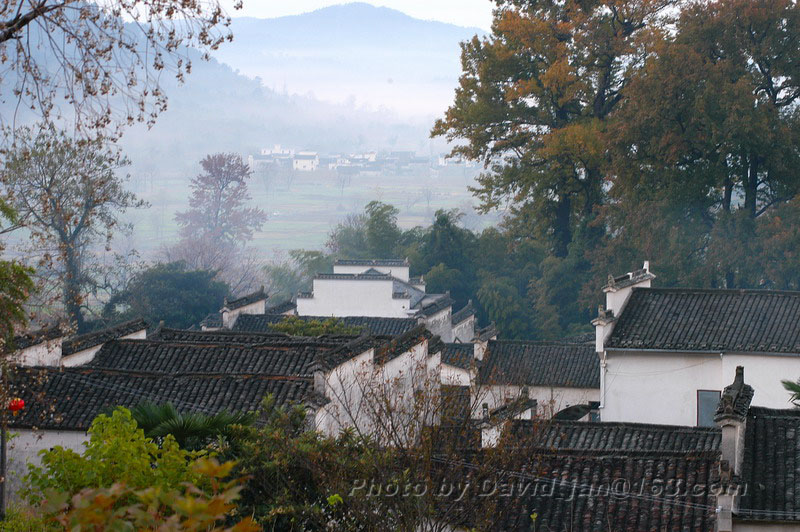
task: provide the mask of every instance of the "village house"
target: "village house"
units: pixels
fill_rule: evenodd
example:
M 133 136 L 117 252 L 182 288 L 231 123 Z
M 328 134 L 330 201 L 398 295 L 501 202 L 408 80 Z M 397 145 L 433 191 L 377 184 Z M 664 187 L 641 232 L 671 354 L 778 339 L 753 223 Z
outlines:
M 309 410 L 309 427 L 334 436 L 347 427 L 382 434 L 379 422 L 389 415 L 404 416 L 401 425 L 436 423 L 435 403 L 423 416 L 415 408 L 421 389 L 429 390 L 433 398 L 439 394 L 441 352 L 444 345 L 420 324 L 397 337 L 366 334 L 351 336 L 294 337 L 278 333 L 257 333 L 222 330 L 208 331 L 187 331 L 159 328 L 146 339 L 105 339 L 92 358 L 79 367 L 40 366 L 20 369 L 13 386 L 16 394 L 30 406 L 11 422 L 17 436 L 9 445 L 12 491 L 16 490 L 29 462 L 36 463 L 38 451 L 58 445 L 79 451 L 92 420 L 102 412 L 119 405 L 131 407 L 142 402 L 171 403 L 180 410 L 213 414 L 220 411 L 256 411 L 265 397 L 271 394 L 279 406 L 302 404 Z M 383 389 L 391 403 L 373 394 Z M 379 411 L 385 404 L 392 404 L 392 414 Z
M 316 275 L 313 280 L 313 288 L 311 292 L 297 295 L 297 315 L 302 316 L 323 316 L 344 318 L 353 316 L 399 318 L 413 317 L 425 324 L 432 333 L 441 337 L 444 342 L 468 342 L 474 338 L 474 310 L 470 304 L 455 314 L 454 322 L 453 301 L 448 294 L 430 294 L 426 292 L 424 280 L 420 278 L 410 278 L 408 260 L 337 260 L 334 264 L 332 273 Z
M 316 171 L 320 163 L 319 155 L 315 152 L 302 152 L 302 151 L 295 154 L 292 159 L 292 170 L 300 172 L 311 172 Z
M 58 326 L 48 327 L 32 333 L 15 337 L 14 343 L 15 351 L 13 358 L 16 365 L 23 366 L 55 366 L 74 367 L 90 362 L 105 342 L 115 339 L 142 339 L 146 337 L 148 325 L 144 320 L 136 319 L 108 328 L 76 336 L 69 336 Z
M 631 530 L 743 532 L 765 531 L 786 532 L 800 529 L 800 478 L 795 474 L 800 462 L 800 409 L 774 409 L 751 406 L 758 394 L 745 380 L 745 368 L 736 367 L 732 384 L 725 387 L 713 415 L 714 425 L 709 427 L 618 422 L 583 422 L 559 420 L 507 420 L 502 429 L 530 435 L 525 451 L 532 458 L 529 467 L 517 477 L 529 480 L 526 491 L 519 490 L 513 509 L 505 518 L 503 530 L 531 529 L 531 516 L 535 514 L 537 530 Z
M 654 276 L 646 262 L 643 269 L 610 280 L 604 288 L 606 303 L 593 323 L 596 328 L 596 350 L 600 360 L 600 413 L 602 421 L 616 421 L 707 426 L 714 425 L 714 412 L 724 385 L 733 379 L 736 367 L 741 366 L 747 370 L 750 384 L 756 391 L 755 406 L 784 409 L 789 398 L 781 383 L 783 379 L 797 380 L 800 376 L 800 293 L 765 290 L 669 289 L 650 287 Z
M 230 301 L 225 297 L 222 307 L 219 312 L 207 316 L 200 324 L 202 330 L 209 330 L 229 329 L 233 328 L 240 315 L 264 314 L 267 310 L 267 301 L 269 297 L 262 286 L 258 291 L 246 295 Z

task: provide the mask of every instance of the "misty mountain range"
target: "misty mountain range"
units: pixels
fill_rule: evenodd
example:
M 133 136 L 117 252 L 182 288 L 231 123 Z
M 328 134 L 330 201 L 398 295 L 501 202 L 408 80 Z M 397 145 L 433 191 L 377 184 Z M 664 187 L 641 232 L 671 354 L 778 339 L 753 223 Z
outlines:
M 233 23 L 234 43 L 221 49 L 215 56 L 248 76 L 261 77 L 267 86 L 279 89 L 286 86 L 290 92 L 311 93 L 324 100 L 345 101 L 352 97 L 357 105 L 366 104 L 374 108 L 384 106 L 407 115 L 423 116 L 440 114 L 451 101 L 453 89 L 461 71 L 459 43 L 484 32 L 477 28 L 464 28 L 439 22 L 418 20 L 392 9 L 375 7 L 364 3 L 353 3 L 325 8 L 307 14 L 270 19 L 238 18 Z
M 459 43 L 482 30 L 416 19 L 393 10 L 360 3 L 330 7 L 306 14 L 272 19 L 238 18 L 233 22 L 234 42 L 225 44 L 210 62 L 195 60 L 192 73 L 183 86 L 170 79 L 163 81 L 170 105 L 151 131 L 140 125 L 127 133 L 121 142 L 137 168 L 159 169 L 175 173 L 193 172 L 201 156 L 214 151 L 254 152 L 263 147 L 278 144 L 321 151 L 394 150 L 415 150 L 426 153 L 430 148 L 429 131 L 434 117 L 441 114 L 452 99 L 460 71 Z M 436 150 L 444 150 L 444 143 L 436 140 Z

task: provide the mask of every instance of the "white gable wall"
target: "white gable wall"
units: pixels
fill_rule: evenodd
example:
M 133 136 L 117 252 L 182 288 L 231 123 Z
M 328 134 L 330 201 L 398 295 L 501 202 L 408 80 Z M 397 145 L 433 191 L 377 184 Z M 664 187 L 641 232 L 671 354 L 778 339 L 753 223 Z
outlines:
M 594 389 L 536 386 L 527 386 L 528 398 L 537 401 L 537 415 L 547 419 L 565 408 L 578 404 L 586 404 L 593 401 L 599 401 L 600 390 Z M 486 403 L 490 411 L 516 399 L 522 397 L 523 386 L 511 385 L 484 385 L 472 390 L 471 403 L 473 407 L 472 419 L 481 419 L 483 415 L 483 404 Z
M 406 318 L 409 314 L 409 299 L 393 299 L 393 281 L 389 279 L 372 280 L 338 279 L 315 279 L 313 283 L 313 298 L 297 297 L 297 314 L 301 316 L 329 316 L 344 317 L 353 316 Z
M 452 315 L 452 307 L 447 307 L 430 316 L 425 317 L 424 322 L 428 330 L 435 335 L 437 335 L 446 343 L 452 343 L 454 340 L 453 330 L 451 321 Z
M 104 344 L 100 344 L 81 351 L 78 351 L 62 358 L 61 361 L 61 365 L 68 367 L 74 367 L 86 364 L 92 361 Z M 134 339 L 141 340 L 146 339 L 146 329 L 141 330 L 121 337 L 118 339 Z
M 55 339 L 43 342 L 18 351 L 14 354 L 14 358 L 17 363 L 22 366 L 57 366 L 60 364 L 62 349 L 62 338 Z
M 471 342 L 475 336 L 475 317 L 474 315 L 459 323 L 454 325 L 452 329 L 452 333 L 454 340 L 463 343 Z
M 338 265 L 336 263 L 333 267 L 333 274 L 361 274 L 370 269 L 373 269 L 382 273 L 391 275 L 396 278 L 406 282 L 409 282 L 409 266 L 382 266 L 360 265 Z
M 372 349 L 345 362 L 324 375 L 324 394 L 331 401 L 317 411 L 315 418 L 316 429 L 330 436 L 335 436 L 345 428 L 354 428 L 357 433 L 372 435 L 388 444 L 395 442 L 397 438 L 412 437 L 417 433 L 422 423 L 432 422 L 437 406 L 428 399 L 439 395 L 438 357 L 428 357 L 426 341 L 412 347 L 407 351 L 384 364 L 375 364 Z M 386 434 L 388 424 L 408 432 L 403 434 Z M 420 409 L 416 402 L 420 395 L 426 399 Z M 393 416 L 390 424 L 387 419 L 388 414 Z
M 752 405 L 773 408 L 790 408 L 789 395 L 783 388 L 781 379 L 797 380 L 800 376 L 800 356 L 788 356 L 761 354 L 691 354 L 671 352 L 609 351 L 606 358 L 606 371 L 603 381 L 601 421 L 614 421 L 695 426 L 697 422 L 697 390 L 721 391 L 734 380 L 736 366 L 745 367 L 745 382 L 756 390 Z
M 231 329 L 234 325 L 239 315 L 248 314 L 246 315 L 264 314 L 266 310 L 266 298 L 265 298 L 233 310 L 229 310 L 223 309 L 222 314 L 224 328 Z

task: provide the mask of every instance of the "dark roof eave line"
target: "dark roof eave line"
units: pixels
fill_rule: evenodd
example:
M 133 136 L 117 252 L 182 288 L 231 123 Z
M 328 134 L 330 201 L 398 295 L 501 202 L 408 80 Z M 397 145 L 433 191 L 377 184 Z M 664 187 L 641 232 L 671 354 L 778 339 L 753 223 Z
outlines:
M 720 350 L 698 350 L 678 349 L 656 348 L 633 348 L 605 347 L 606 352 L 616 351 L 617 352 L 642 352 L 663 353 L 667 354 L 676 353 L 720 355 L 718 356 L 729 355 L 764 355 L 775 356 L 798 357 L 800 353 L 777 351 L 742 351 Z

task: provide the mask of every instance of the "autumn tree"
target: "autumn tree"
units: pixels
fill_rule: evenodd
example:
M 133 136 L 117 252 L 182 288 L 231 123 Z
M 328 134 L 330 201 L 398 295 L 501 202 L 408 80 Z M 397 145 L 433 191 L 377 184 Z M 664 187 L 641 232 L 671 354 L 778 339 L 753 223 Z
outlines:
M 251 198 L 247 189 L 247 182 L 251 176 L 251 171 L 238 154 L 217 153 L 206 157 L 200 162 L 203 172 L 191 180 L 192 194 L 189 201 L 190 210 L 176 214 L 176 220 L 181 227 L 181 237 L 189 239 L 196 238 L 205 239 L 218 243 L 232 244 L 246 242 L 252 239 L 254 231 L 259 230 L 267 217 L 261 209 L 244 206 Z
M 145 205 L 123 187 L 124 180 L 117 173 L 129 163 L 118 150 L 100 138 L 92 140 L 77 140 L 64 133 L 48 128 L 37 131 L 25 129 L 18 132 L 15 150 L 9 152 L 2 173 L 2 185 L 19 215 L 20 222 L 29 232 L 31 249 L 39 258 L 39 270 L 55 272 L 57 284 L 61 291 L 61 302 L 71 323 L 82 331 L 86 322 L 82 311 L 87 305 L 87 296 L 94 285 L 92 248 L 97 245 L 108 244 L 116 231 L 124 230 L 119 215 L 128 209 Z
M 591 218 L 594 208 L 603 202 L 605 152 L 601 137 L 609 118 L 622 100 L 630 66 L 639 52 L 638 36 L 652 24 L 657 24 L 665 8 L 675 2 L 667 0 L 544 1 L 498 0 L 491 36 L 462 43 L 462 75 L 453 104 L 434 128 L 432 134 L 463 141 L 452 153 L 483 162 L 487 169 L 475 190 L 485 211 L 510 202 L 513 220 L 525 226 L 525 231 L 547 237 L 556 256 L 565 257 L 577 226 Z
M 166 109 L 167 99 L 158 82 L 164 72 L 172 72 L 181 82 L 191 70 L 190 48 L 198 50 L 204 59 L 224 42 L 233 38 L 229 30 L 230 19 L 216 0 L 187 2 L 180 0 L 104 0 L 97 2 L 81 0 L 10 0 L 0 4 L 0 74 L 4 82 L 0 95 L 4 102 L 19 109 L 29 109 L 46 122 L 60 118 L 72 119 L 77 129 L 84 132 L 112 127 L 118 134 L 121 126 L 138 121 L 152 124 L 159 113 Z
M 218 271 L 221 279 L 229 284 L 236 293 L 242 293 L 257 283 L 261 266 L 252 253 L 248 254 L 244 247 L 253 237 L 254 232 L 259 230 L 266 220 L 266 215 L 260 208 L 246 206 L 251 199 L 248 190 L 248 182 L 252 173 L 239 155 L 232 153 L 218 153 L 205 157 L 200 163 L 203 171 L 191 180 L 192 193 L 189 199 L 189 210 L 177 213 L 175 218 L 180 228 L 181 241 L 164 252 L 168 261 L 183 261 L 193 269 Z

